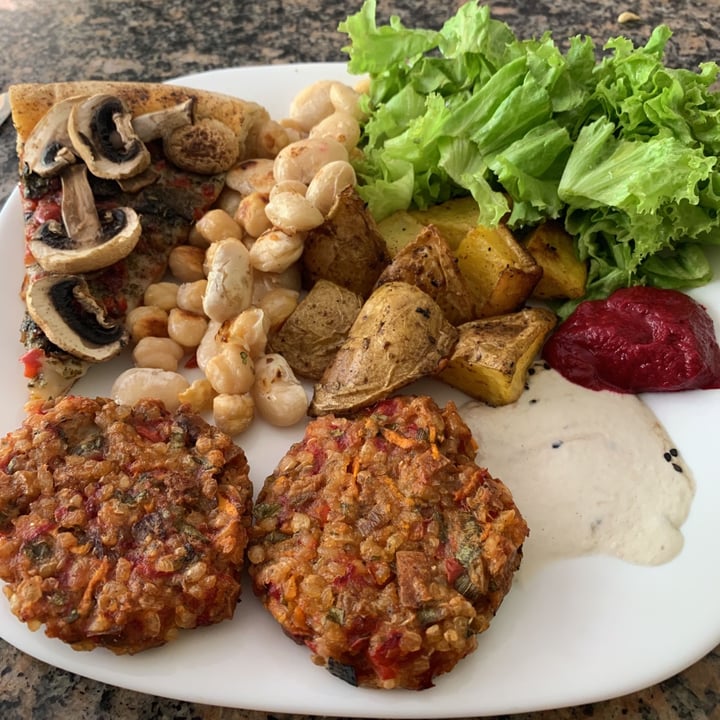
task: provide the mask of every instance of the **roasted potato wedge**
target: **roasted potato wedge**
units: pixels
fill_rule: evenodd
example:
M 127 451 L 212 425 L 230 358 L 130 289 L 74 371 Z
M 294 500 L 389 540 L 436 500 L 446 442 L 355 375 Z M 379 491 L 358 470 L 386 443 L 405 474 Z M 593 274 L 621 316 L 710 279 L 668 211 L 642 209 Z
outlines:
M 444 238 L 433 224 L 423 228 L 415 239 L 396 254 L 391 262 L 383 271 L 377 281 L 376 287 L 391 281 L 402 281 L 415 285 L 432 297 L 442 309 L 447 319 L 455 326 L 475 319 L 475 309 L 465 280 L 457 266 L 457 261 Z
M 542 269 L 525 248 L 518 243 L 508 228 L 503 224 L 496 227 L 478 226 L 470 230 L 464 237 L 455 253 L 458 260 L 458 266 L 466 280 L 474 301 L 478 317 L 486 317 L 508 313 L 520 308 L 530 296 L 534 288 L 542 276 Z
M 470 230 L 478 225 L 479 209 L 477 203 L 472 196 L 452 199 L 424 210 L 413 210 L 409 213 L 423 225 L 434 225 L 445 239 L 452 250 L 456 250 L 465 236 Z
M 573 239 L 558 222 L 550 221 L 539 226 L 532 231 L 525 241 L 525 247 L 544 271 L 531 296 L 538 299 L 579 299 L 585 295 L 588 270 L 586 263 L 580 260 L 577 256 Z
M 424 226 L 421 222 L 415 219 L 408 211 L 400 210 L 381 220 L 378 224 L 378 229 L 384 240 L 390 257 L 394 257 L 405 246 L 412 243 Z
M 364 304 L 345 341 L 314 388 L 314 395 L 308 411 L 312 417 L 328 413 L 347 414 L 371 403 L 386 397 L 399 388 L 421 377 L 438 372 L 452 351 L 458 336 L 458 330 L 447 321 L 442 310 L 432 298 L 415 286 L 404 282 L 389 282 L 378 287 Z
M 515 402 L 523 392 L 528 370 L 545 341 L 556 325 L 557 317 L 546 308 L 528 307 L 514 313 L 474 320 L 459 327 L 459 339 L 447 364 L 438 376 L 442 381 L 491 406 L 500 406 Z
M 370 295 L 377 279 L 390 259 L 384 240 L 379 231 L 376 223 L 363 201 L 353 187 L 349 186 L 339 194 L 324 223 L 307 234 L 301 262 L 304 286 L 309 289 L 318 279 L 326 279 L 359 295 L 364 299 Z
M 469 230 L 477 225 L 479 211 L 478 206 L 472 196 L 447 201 L 424 210 L 415 209 L 398 211 L 379 222 L 378 227 L 386 243 L 389 254 L 393 257 L 404 247 L 412 242 L 426 225 L 434 225 L 445 239 L 452 250 L 456 249 Z
M 269 338 L 269 346 L 272 351 L 283 355 L 294 372 L 298 375 L 318 381 L 345 340 L 349 331 L 363 304 L 362 297 L 327 280 L 322 279 L 317 281 L 276 333 Z

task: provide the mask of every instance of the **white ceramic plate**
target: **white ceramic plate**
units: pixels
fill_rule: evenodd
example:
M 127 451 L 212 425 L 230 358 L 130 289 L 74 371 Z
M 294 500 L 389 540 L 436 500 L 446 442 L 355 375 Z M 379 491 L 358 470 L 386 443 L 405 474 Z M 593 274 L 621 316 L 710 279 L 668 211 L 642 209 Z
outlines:
M 720 475 L 715 455 L 720 417 L 720 396 L 717 390 L 647 397 L 696 476 L 697 494 L 684 529 L 686 545 L 676 560 L 658 567 L 640 567 L 606 557 L 588 557 L 552 562 L 519 574 L 489 631 L 479 637 L 479 649 L 424 692 L 378 691 L 353 688 L 311 663 L 308 651 L 288 640 L 246 587 L 233 620 L 208 629 L 188 631 L 172 644 L 131 657 L 116 657 L 103 649 L 81 654 L 39 632 L 33 633 L 11 615 L 4 598 L 0 598 L 0 635 L 11 644 L 51 665 L 117 686 L 188 701 L 274 712 L 392 718 L 458 717 L 511 713 L 574 705 L 619 696 L 659 682 L 695 662 L 720 642 L 720 575 L 714 567 L 720 552 L 717 512 L 720 507 Z M 17 294 L 22 274 L 22 213 L 16 192 L 0 214 L 3 262 L 0 268 L 0 317 L 5 339 L 0 351 L 0 368 L 4 398 L 0 412 L 0 433 L 20 425 L 26 393 L 19 357 L 21 349 L 16 333 L 23 309 Z M 181 78 L 179 83 L 240 96 L 264 103 L 276 118 L 284 117 L 293 94 L 316 79 L 347 79 L 343 64 L 234 68 Z M 301 429 L 278 431 L 257 424 L 241 440 L 250 462 L 257 488 L 292 441 L 301 436 Z M 113 377 L 128 363 L 125 359 L 92 370 L 75 388 L 82 394 L 108 393 Z M 693 294 L 710 308 L 716 327 L 720 327 L 720 282 Z M 426 386 L 442 401 L 448 392 L 437 386 Z

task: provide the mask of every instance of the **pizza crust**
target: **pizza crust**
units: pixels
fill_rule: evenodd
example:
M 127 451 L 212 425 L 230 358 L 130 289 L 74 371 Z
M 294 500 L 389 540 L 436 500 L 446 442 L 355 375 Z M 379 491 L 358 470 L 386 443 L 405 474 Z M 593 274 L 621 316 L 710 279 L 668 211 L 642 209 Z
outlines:
M 101 94 L 111 94 L 122 98 L 134 116 L 167 108 L 194 97 L 196 119 L 211 118 L 222 121 L 236 134 L 240 148 L 240 158 L 255 155 L 259 149 L 254 146 L 254 140 L 263 126 L 270 122 L 270 117 L 266 109 L 259 104 L 219 93 L 160 83 L 104 81 L 74 81 L 43 84 L 15 84 L 8 89 L 13 121 L 17 134 L 17 153 L 22 158 L 22 148 L 36 124 L 51 107 L 62 100 L 75 96 Z

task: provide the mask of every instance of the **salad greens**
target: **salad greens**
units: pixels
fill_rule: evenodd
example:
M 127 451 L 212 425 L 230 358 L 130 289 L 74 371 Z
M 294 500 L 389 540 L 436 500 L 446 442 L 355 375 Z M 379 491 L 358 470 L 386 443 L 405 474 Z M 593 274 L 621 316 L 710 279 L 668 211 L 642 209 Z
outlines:
M 472 194 L 480 208 L 478 223 L 493 225 L 504 219 L 513 230 L 529 226 L 548 218 L 561 218 L 576 241 L 579 256 L 591 264 L 586 298 L 604 297 L 621 286 L 645 284 L 668 288 L 689 288 L 709 282 L 711 273 L 703 245 L 720 245 L 720 93 L 712 87 L 720 70 L 714 62 L 702 63 L 696 72 L 665 67 L 662 56 L 672 32 L 665 26 L 656 27 L 643 48 L 622 37 L 608 40 L 599 59 L 593 40 L 574 36 L 563 53 L 548 32 L 539 39 L 520 40 L 506 24 L 491 17 L 489 7 L 470 0 L 438 30 L 406 28 L 398 17 L 378 27 L 375 0 L 365 0 L 361 9 L 338 26 L 348 37 L 349 72 L 370 76 L 362 140 L 363 157 L 357 164 L 361 194 L 377 220 L 410 205 L 424 208 L 456 196 Z

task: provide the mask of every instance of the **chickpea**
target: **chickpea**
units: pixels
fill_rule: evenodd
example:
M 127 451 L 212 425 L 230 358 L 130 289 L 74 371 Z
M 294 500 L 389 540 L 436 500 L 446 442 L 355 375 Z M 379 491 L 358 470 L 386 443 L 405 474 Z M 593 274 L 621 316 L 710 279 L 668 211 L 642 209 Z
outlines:
M 226 185 L 222 190 L 215 203 L 215 207 L 220 209 L 227 213 L 231 217 L 233 217 L 242 196 L 239 192 L 230 188 Z
M 155 368 L 132 368 L 120 374 L 116 379 L 111 389 L 111 396 L 115 402 L 125 405 L 133 405 L 142 399 L 149 398 L 157 399 L 163 402 L 168 410 L 172 411 L 177 409 L 181 403 L 177 397 L 189 387 L 189 381 L 179 373 Z
M 253 129 L 246 140 L 246 148 L 248 153 L 264 158 L 274 158 L 280 150 L 290 142 L 286 128 L 281 124 L 274 120 L 268 120 Z
M 238 223 L 226 211 L 219 208 L 215 208 L 210 210 L 206 213 L 197 221 L 195 226 L 199 233 L 211 244 L 216 243 L 223 239 L 230 238 L 242 239 L 243 235 L 242 229 Z
M 280 354 L 272 353 L 263 356 L 256 361 L 255 368 L 255 383 L 252 389 L 252 393 L 258 413 L 269 423 L 277 427 L 285 427 L 293 425 L 306 416 L 309 403 L 305 390 L 294 374 L 287 362 Z
M 206 291 L 203 300 L 203 308 L 207 316 L 213 320 L 221 322 L 240 313 L 251 304 L 253 285 L 253 275 L 248 250 L 240 240 L 229 238 L 214 244 L 208 272 Z
M 141 338 L 149 336 L 158 337 L 167 337 L 168 333 L 167 331 L 168 315 L 167 311 L 157 306 L 147 305 L 142 305 L 135 308 L 128 313 L 126 320 L 126 326 L 130 335 L 132 342 L 137 343 Z
M 208 322 L 204 316 L 176 307 L 170 310 L 168 317 L 168 333 L 169 337 L 181 346 L 185 348 L 194 348 L 199 345 L 207 329 Z
M 190 282 L 182 283 L 178 286 L 177 297 L 177 306 L 183 310 L 198 314 L 203 314 L 203 297 L 205 293 L 207 285 L 207 281 L 204 277 L 203 279 Z
M 269 327 L 269 322 L 263 310 L 257 307 L 250 307 L 233 319 L 225 321 L 218 332 L 218 337 L 222 342 L 239 344 L 245 348 L 254 360 L 265 352 Z
M 359 141 L 361 133 L 359 121 L 351 115 L 345 112 L 336 111 L 315 125 L 310 132 L 309 137 L 314 138 L 330 137 L 336 140 L 346 147 L 348 151 L 356 147 Z
M 203 249 L 206 249 L 210 244 L 200 233 L 194 224 L 190 229 L 188 235 L 187 244 L 191 246 L 196 247 Z
M 143 301 L 146 306 L 156 306 L 161 308 L 166 311 L 168 311 L 177 306 L 177 295 L 178 287 L 176 283 L 172 282 L 157 282 L 149 285 L 146 289 L 143 297 Z
M 204 278 L 203 264 L 205 253 L 202 248 L 189 245 L 181 245 L 176 247 L 170 252 L 168 264 L 170 271 L 175 278 L 182 282 L 188 282 Z
M 293 192 L 281 192 L 274 195 L 273 199 L 269 201 L 265 209 L 266 214 L 273 226 L 290 234 L 311 230 L 321 225 L 324 221 L 323 214 L 316 208 L 303 196 Z
M 266 207 L 268 203 L 268 193 L 253 192 L 242 198 L 239 204 L 235 215 L 235 219 L 245 230 L 252 237 L 257 237 L 263 232 L 271 227 L 271 223 L 266 214 Z
M 254 383 L 255 378 L 254 363 L 248 350 L 241 345 L 232 343 L 224 344 L 220 353 L 210 358 L 205 369 L 205 374 L 215 391 L 219 393 L 236 394 L 242 394 L 248 392 Z
M 239 434 L 248 428 L 252 422 L 254 415 L 254 402 L 252 396 L 248 393 L 239 395 L 235 394 L 219 394 L 213 398 L 213 417 L 215 425 L 222 431 L 230 435 L 235 435 Z
M 248 195 L 254 192 L 269 193 L 273 186 L 274 182 L 273 170 L 274 160 L 267 158 L 257 158 L 243 161 L 228 172 L 225 181 L 227 186 L 243 196 Z
M 177 395 L 181 404 L 189 404 L 194 412 L 203 412 L 212 409 L 213 399 L 216 394 L 212 387 L 211 383 L 205 378 L 198 378 L 191 383 L 188 388 Z
M 176 371 L 179 363 L 184 354 L 183 348 L 171 338 L 161 337 L 148 337 L 141 338 L 133 350 L 133 358 L 136 366 L 146 368 L 157 368 L 170 371 Z
M 348 186 L 355 186 L 357 179 L 353 166 L 349 162 L 341 161 L 334 161 L 322 167 L 315 176 L 307 188 L 306 199 L 314 205 L 325 216 L 329 213 L 339 193 Z
M 256 269 L 265 272 L 282 272 L 294 263 L 301 257 L 304 247 L 304 233 L 289 234 L 277 229 L 273 229 L 262 234 L 251 247 L 249 252 L 251 265 Z
M 263 311 L 267 322 L 269 326 L 269 333 L 280 327 L 285 320 L 290 316 L 297 306 L 299 301 L 299 292 L 287 288 L 277 287 L 267 292 L 259 301 L 259 306 Z
M 275 158 L 273 171 L 276 183 L 288 180 L 297 180 L 307 185 L 323 165 L 335 160 L 348 160 L 348 152 L 345 146 L 332 138 L 309 138 L 292 143 L 281 150 Z

